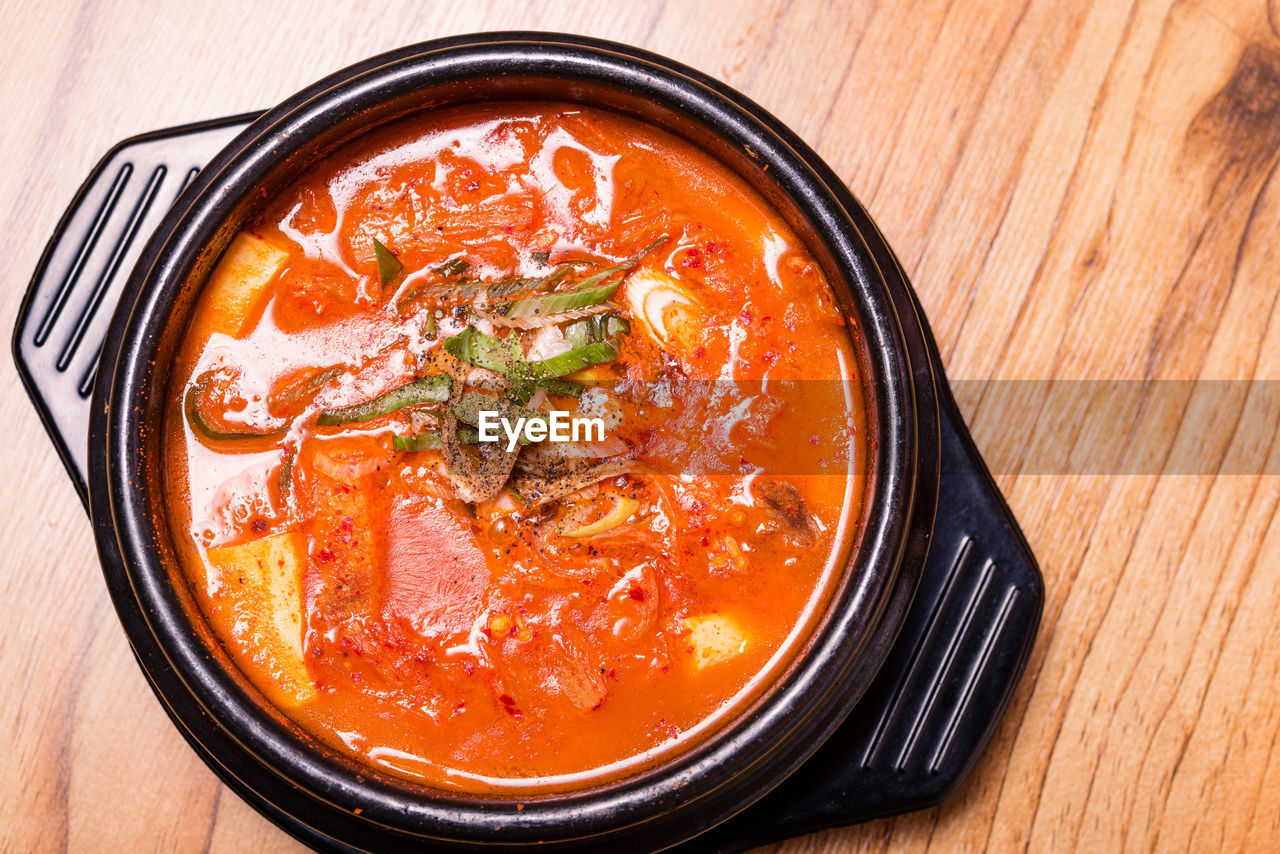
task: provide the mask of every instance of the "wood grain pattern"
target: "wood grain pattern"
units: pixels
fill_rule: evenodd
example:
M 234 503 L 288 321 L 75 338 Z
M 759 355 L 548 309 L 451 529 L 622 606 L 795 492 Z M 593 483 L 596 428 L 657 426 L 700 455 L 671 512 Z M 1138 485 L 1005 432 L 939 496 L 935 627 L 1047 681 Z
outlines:
M 143 4 L 104 0 L 72 4 L 6 0 L 0 6 L 5 74 L 0 76 L 5 155 L 0 167 L 0 314 L 8 329 L 44 242 L 79 182 L 110 144 L 136 132 L 268 106 L 321 75 L 381 50 L 440 35 L 512 27 L 580 32 L 642 45 L 707 71 L 759 100 L 818 149 L 875 215 L 915 281 L 954 379 L 1280 379 L 1280 186 L 1280 3 L 1257 0 L 923 0 L 919 2 L 503 2 L 243 2 Z M 994 743 L 958 796 L 936 809 L 777 845 L 776 852 L 1016 850 L 1280 850 L 1280 623 L 1273 618 L 1280 599 L 1280 479 L 1273 475 L 1087 475 L 1019 473 L 1015 467 L 998 478 L 1045 570 L 1049 599 L 1030 670 Z M 104 594 L 87 523 L 8 361 L 0 369 L 0 624 L 0 734 L 6 747 L 0 765 L 0 850 L 284 851 L 297 846 L 226 791 L 184 745 L 146 688 Z M 1275 462 L 1274 437 L 1233 433 L 1230 411 L 1207 453 L 1219 461 L 1261 445 Z M 1175 442 L 1205 439 L 1183 433 L 1178 401 L 1143 415 L 1142 430 Z M 964 402 L 980 440 L 999 442 L 1003 413 L 978 394 Z

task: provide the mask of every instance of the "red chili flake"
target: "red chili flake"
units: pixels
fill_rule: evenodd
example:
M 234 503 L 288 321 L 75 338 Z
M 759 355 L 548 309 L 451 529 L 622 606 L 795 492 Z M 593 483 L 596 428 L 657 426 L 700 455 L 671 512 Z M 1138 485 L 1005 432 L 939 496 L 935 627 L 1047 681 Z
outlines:
M 809 442 L 812 446 L 816 446 L 820 443 L 820 438 L 817 434 L 810 436 Z
M 681 266 L 687 268 L 700 268 L 703 266 L 702 259 L 702 251 L 696 247 L 690 247 L 680 261 Z
M 268 526 L 267 522 L 264 520 L 256 517 L 251 523 L 250 527 L 257 533 L 261 533 L 267 530 Z
M 632 600 L 643 602 L 646 598 L 646 593 L 642 588 L 636 587 L 632 587 L 629 591 L 629 595 Z
M 352 531 L 353 529 L 354 517 L 351 515 L 347 515 L 342 517 L 340 526 L 343 531 Z
M 693 352 L 695 359 L 700 360 L 704 359 L 706 356 L 706 349 L 702 346 L 698 346 Z
M 701 537 L 701 544 L 704 548 L 709 546 L 709 537 Z
M 334 558 L 334 554 L 331 550 L 324 548 L 319 551 L 316 556 L 318 561 L 325 563 L 331 562 Z
M 750 309 L 744 307 L 739 314 L 738 318 L 743 324 L 748 326 L 752 324 L 754 316 Z
M 715 254 L 720 252 L 722 248 L 718 242 L 714 241 L 708 241 L 705 246 L 705 251 L 709 254 Z

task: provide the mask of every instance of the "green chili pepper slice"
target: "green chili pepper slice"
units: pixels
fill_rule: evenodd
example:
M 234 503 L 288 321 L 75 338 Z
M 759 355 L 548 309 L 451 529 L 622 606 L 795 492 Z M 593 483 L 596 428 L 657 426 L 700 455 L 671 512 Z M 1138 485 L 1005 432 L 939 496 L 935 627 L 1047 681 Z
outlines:
M 288 425 L 277 420 L 269 428 L 255 429 L 247 426 L 241 430 L 228 430 L 216 427 L 207 420 L 199 406 L 198 399 L 204 394 L 217 371 L 210 370 L 198 377 L 189 387 L 184 397 L 184 408 L 188 421 L 204 438 L 215 441 L 253 439 L 280 439 L 287 433 Z
M 413 381 L 362 403 L 324 411 L 319 416 L 317 423 L 322 426 L 331 426 L 362 422 L 387 415 L 407 406 L 444 403 L 448 401 L 452 382 L 447 375 L 435 375 Z

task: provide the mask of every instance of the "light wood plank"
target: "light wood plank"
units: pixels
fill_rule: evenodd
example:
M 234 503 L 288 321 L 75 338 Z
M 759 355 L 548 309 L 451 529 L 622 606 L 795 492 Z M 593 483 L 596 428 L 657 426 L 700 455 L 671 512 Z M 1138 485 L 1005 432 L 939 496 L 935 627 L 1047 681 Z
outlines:
M 808 139 L 870 208 L 904 262 L 927 309 L 953 379 L 1280 379 L 1280 193 L 1273 178 L 1280 153 L 1280 10 L 1257 0 L 997 0 L 685 2 L 376 2 L 62 3 L 4 0 L 0 5 L 6 72 L 0 79 L 6 157 L 0 167 L 0 316 L 12 320 L 47 235 L 89 168 L 117 139 L 146 130 L 268 106 L 321 75 L 381 50 L 448 33 L 521 27 L 589 33 L 654 49 L 741 87 Z M 997 476 L 1043 565 L 1048 591 L 1044 624 L 1024 682 L 989 752 L 954 799 L 935 809 L 777 845 L 777 852 L 1280 848 L 1280 651 L 1275 611 L 1280 599 L 1280 480 L 1274 475 L 1079 474 L 1019 470 L 1016 460 Z M 0 849 L 15 850 L 293 851 L 299 847 L 224 789 L 186 747 L 146 688 L 105 596 L 87 523 L 8 361 L 0 369 L 0 555 L 1 730 L 6 740 Z M 1142 414 L 1142 434 L 1120 439 L 1153 472 L 1162 453 L 1191 443 L 1209 459 L 1277 461 L 1274 435 L 1231 432 L 1243 408 L 1223 412 L 1221 434 L 1184 421 L 1186 398 L 1173 394 Z M 976 434 L 995 459 L 1026 427 L 980 388 L 962 401 Z

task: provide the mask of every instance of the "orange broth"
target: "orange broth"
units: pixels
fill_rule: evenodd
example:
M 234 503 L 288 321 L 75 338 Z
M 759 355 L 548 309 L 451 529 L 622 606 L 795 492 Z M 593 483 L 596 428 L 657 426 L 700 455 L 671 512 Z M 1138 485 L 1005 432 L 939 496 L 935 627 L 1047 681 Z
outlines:
M 763 690 L 800 646 L 847 559 L 859 513 L 868 451 L 863 398 L 845 322 L 822 271 L 778 213 L 723 164 L 665 132 L 611 113 L 557 104 L 490 104 L 433 112 L 369 134 L 313 167 L 236 237 L 204 289 L 177 359 L 163 442 L 167 515 L 198 605 L 233 660 L 270 701 L 321 742 L 384 770 L 437 787 L 488 793 L 565 790 L 634 772 L 712 732 Z M 482 447 L 462 413 L 463 394 L 510 403 L 520 411 L 595 414 L 608 426 L 603 440 Z M 385 411 L 359 406 L 424 377 L 437 399 Z M 568 374 L 549 367 L 570 350 Z

